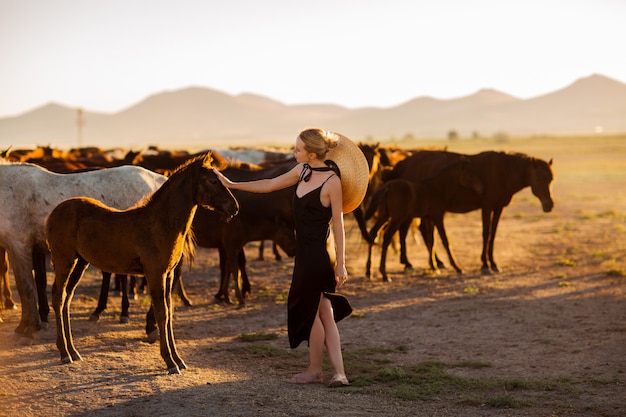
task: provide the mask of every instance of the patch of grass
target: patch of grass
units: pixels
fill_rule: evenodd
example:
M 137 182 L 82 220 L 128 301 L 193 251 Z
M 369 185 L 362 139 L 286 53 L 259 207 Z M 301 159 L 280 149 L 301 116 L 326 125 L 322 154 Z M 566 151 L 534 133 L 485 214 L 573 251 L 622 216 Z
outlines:
M 463 291 L 465 294 L 474 295 L 472 294 L 477 294 L 481 291 L 479 289 L 473 286 L 468 286 L 463 289 Z
M 494 408 L 519 408 L 530 405 L 527 401 L 521 401 L 513 397 L 506 395 L 502 396 L 499 396 L 487 399 L 484 403 L 487 406 Z
M 614 260 L 616 259 L 612 259 L 610 260 L 602 263 L 602 267 L 606 269 L 607 276 L 614 277 L 625 277 L 626 275 L 626 267 L 621 266 Z
M 248 333 L 240 334 L 236 337 L 241 341 L 246 342 L 255 342 L 260 341 L 275 340 L 280 336 L 276 333 L 269 333 L 262 331 L 260 332 Z
M 357 318 L 364 318 L 366 317 L 366 313 L 365 312 L 353 310 L 353 311 L 350 316 L 350 317 Z
M 256 343 L 240 345 L 230 350 L 251 355 L 258 357 L 270 358 L 301 358 L 306 352 L 303 350 L 295 350 L 280 348 L 264 344 Z
M 275 304 L 279 305 L 283 305 L 287 303 L 288 295 L 288 293 L 279 293 L 278 295 L 277 293 L 274 299 Z
M 606 271 L 607 275 L 607 276 L 614 277 L 626 277 L 626 268 L 612 268 Z
M 576 266 L 576 261 L 572 259 L 566 258 L 560 258 L 556 261 L 556 265 L 563 266 L 567 266 L 572 267 Z
M 462 368 L 476 371 L 492 367 L 491 363 L 471 360 L 448 363 L 436 361 L 427 361 L 416 364 L 386 366 L 380 363 L 380 356 L 405 349 L 399 346 L 395 349 L 376 347 L 369 347 L 345 353 L 346 367 L 350 372 L 353 389 L 359 392 L 390 396 L 401 400 L 420 401 L 444 400 L 477 407 L 508 408 L 519 408 L 531 405 L 528 398 L 542 398 L 536 393 L 558 390 L 571 394 L 573 382 L 565 378 L 550 380 L 536 380 L 519 378 L 473 377 L 456 375 L 448 370 Z
M 461 362 L 460 362 L 448 365 L 451 368 L 462 368 L 479 369 L 488 368 L 492 367 L 492 364 L 486 362 L 474 361 L 463 361 Z

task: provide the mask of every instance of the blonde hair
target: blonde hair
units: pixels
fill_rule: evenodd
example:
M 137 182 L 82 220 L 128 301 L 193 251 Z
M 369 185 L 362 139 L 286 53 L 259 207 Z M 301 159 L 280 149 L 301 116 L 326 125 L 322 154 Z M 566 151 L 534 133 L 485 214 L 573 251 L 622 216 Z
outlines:
M 299 137 L 302 141 L 304 145 L 304 149 L 308 152 L 315 153 L 318 159 L 324 160 L 329 150 L 337 146 L 339 137 L 333 133 L 319 128 L 309 128 L 311 129 L 306 129 L 300 132 Z

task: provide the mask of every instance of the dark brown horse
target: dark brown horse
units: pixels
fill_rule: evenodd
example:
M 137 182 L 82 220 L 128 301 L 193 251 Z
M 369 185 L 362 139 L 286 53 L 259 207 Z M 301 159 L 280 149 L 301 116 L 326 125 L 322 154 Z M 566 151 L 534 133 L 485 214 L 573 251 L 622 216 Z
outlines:
M 525 154 L 488 151 L 473 155 L 466 155 L 445 151 L 419 151 L 399 162 L 390 173 L 389 179 L 398 178 L 405 179 L 416 183 L 432 175 L 444 166 L 464 157 L 468 158 L 474 171 L 484 184 L 484 191 L 480 198 L 464 195 L 450 200 L 445 208 L 447 212 L 464 213 L 478 209 L 482 210 L 483 242 L 481 257 L 483 274 L 488 274 L 492 271 L 497 272 L 501 270 L 494 260 L 494 245 L 497 228 L 503 209 L 511 203 L 514 194 L 529 186 L 532 192 L 540 201 L 544 212 L 550 212 L 554 205 L 551 188 L 554 175 L 552 169 L 552 159 L 548 162 Z M 420 229 L 425 242 L 434 240 L 434 224 L 430 218 L 422 218 Z M 403 241 L 401 241 L 402 251 L 406 252 Z
M 404 241 L 413 218 L 430 218 L 436 227 L 446 249 L 451 265 L 461 274 L 463 271 L 454 257 L 444 225 L 444 216 L 450 200 L 462 198 L 480 198 L 484 190 L 483 183 L 473 171 L 468 158 L 461 158 L 452 163 L 433 176 L 417 183 L 401 179 L 390 180 L 383 184 L 375 193 L 365 215 L 366 220 L 370 218 L 377 212 L 376 222 L 370 230 L 370 241 L 374 241 L 380 229 L 384 226 L 384 232 L 379 269 L 382 275 L 383 281 L 390 281 L 386 272 L 386 256 L 388 247 L 395 233 L 400 230 L 400 240 Z M 440 273 L 435 260 L 434 240 L 425 241 L 429 254 L 429 263 L 432 271 Z M 367 277 L 371 277 L 371 264 L 372 244 L 370 244 L 366 272 Z
M 132 275 L 142 275 L 146 278 L 160 332 L 160 351 L 170 373 L 178 373 L 187 367 L 176 350 L 173 328 L 173 311 L 170 273 L 180 260 L 196 209 L 200 205 L 222 212 L 226 218 L 232 218 L 238 212 L 238 204 L 229 190 L 222 186 L 211 167 L 212 157 L 210 153 L 189 162 L 181 167 L 155 192 L 143 203 L 133 208 L 121 211 L 108 207 L 96 200 L 88 198 L 74 198 L 63 201 L 51 213 L 46 224 L 46 236 L 55 270 L 55 279 L 52 302 L 56 314 L 57 334 L 57 344 L 62 362 L 68 363 L 81 358 L 73 343 L 70 325 L 70 304 L 77 285 L 86 267 L 91 264 L 103 271 Z
M 244 305 L 246 296 L 250 291 L 250 284 L 246 276 L 241 275 L 242 270 L 239 265 L 246 262 L 240 257 L 245 256 L 242 251 L 246 243 L 259 240 L 273 240 L 291 256 L 295 253 L 295 241 L 292 204 L 296 186 L 268 193 L 253 193 L 234 190 L 233 193 L 236 197 L 240 205 L 239 216 L 227 225 L 220 221 L 211 213 L 201 213 L 194 219 L 193 228 L 198 246 L 218 248 L 220 250 L 221 278 L 220 290 L 215 297 L 229 303 L 229 287 L 231 276 L 235 285 L 236 296 L 240 305 Z M 231 167 L 224 170 L 224 175 L 236 181 L 247 181 L 278 176 L 292 168 L 296 162 L 278 164 L 274 167 L 253 171 Z M 219 227 L 220 232 L 209 235 L 200 231 L 211 229 L 216 222 L 222 223 Z

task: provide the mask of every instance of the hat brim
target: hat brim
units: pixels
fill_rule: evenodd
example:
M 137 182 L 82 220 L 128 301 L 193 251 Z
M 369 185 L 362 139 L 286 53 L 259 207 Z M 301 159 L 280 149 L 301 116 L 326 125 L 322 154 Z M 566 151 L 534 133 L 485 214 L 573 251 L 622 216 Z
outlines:
M 349 213 L 356 209 L 362 202 L 366 194 L 369 180 L 369 167 L 366 159 L 360 147 L 347 137 L 336 132 L 332 132 L 339 138 L 336 146 L 330 149 L 327 155 L 327 159 L 334 161 L 339 168 L 341 176 L 343 207 L 342 209 L 343 213 Z

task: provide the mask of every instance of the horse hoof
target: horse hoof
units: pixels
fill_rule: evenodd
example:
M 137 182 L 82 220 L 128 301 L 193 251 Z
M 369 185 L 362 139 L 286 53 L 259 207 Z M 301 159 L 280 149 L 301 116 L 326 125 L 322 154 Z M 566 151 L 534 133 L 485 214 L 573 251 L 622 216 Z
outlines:
M 71 355 L 72 359 L 72 361 L 82 361 L 82 359 L 81 355 L 77 352 Z
M 66 357 L 61 358 L 61 362 L 64 364 L 69 364 L 73 362 L 72 358 L 68 356 Z
M 99 315 L 95 314 L 92 314 L 91 316 L 90 314 L 89 321 L 93 322 L 97 322 L 99 319 Z
M 491 275 L 491 270 L 487 267 L 483 267 L 481 270 L 481 274 L 484 275 Z
M 49 326 L 49 323 L 47 322 L 41 322 L 41 330 L 47 330 Z
M 389 277 L 385 276 L 383 276 L 382 281 L 386 283 L 391 283 L 392 281 Z
M 160 337 L 158 329 L 151 331 L 145 338 L 142 339 L 143 343 L 144 342 L 152 344 L 156 342 Z
M 184 362 L 180 361 L 182 362 L 179 365 L 178 363 L 178 367 L 180 370 L 184 370 L 188 369 L 187 365 Z
M 126 324 L 130 323 L 130 320 L 128 316 L 120 316 L 120 324 Z
M 168 369 L 168 374 L 172 375 L 173 374 L 181 374 L 180 370 L 178 366 L 175 366 Z

